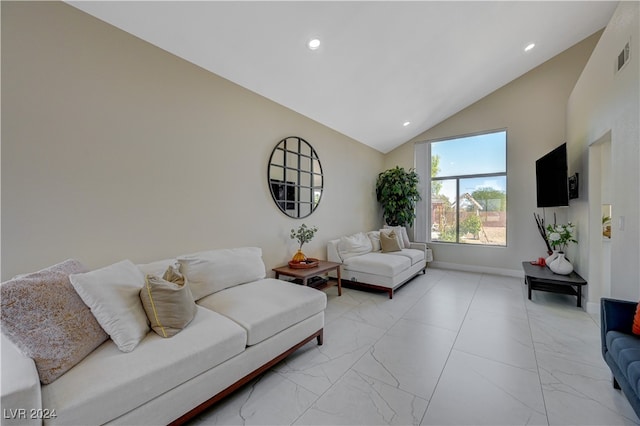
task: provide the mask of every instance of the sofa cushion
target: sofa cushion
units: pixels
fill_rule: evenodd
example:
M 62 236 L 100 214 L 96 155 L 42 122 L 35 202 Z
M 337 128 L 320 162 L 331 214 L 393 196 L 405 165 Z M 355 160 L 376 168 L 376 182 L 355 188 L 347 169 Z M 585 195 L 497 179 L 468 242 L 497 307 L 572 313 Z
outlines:
M 640 337 L 616 331 L 609 331 L 606 335 L 606 342 L 612 358 L 616 363 L 621 371 L 626 375 L 628 381 L 633 388 L 634 392 L 638 393 L 638 380 L 640 380 Z
M 402 249 L 401 251 L 392 253 L 394 255 L 405 256 L 411 260 L 411 265 L 415 265 L 415 264 L 425 260 L 425 252 L 420 250 L 414 249 Z
M 139 269 L 128 259 L 102 268 L 85 273 L 71 274 L 69 278 L 75 290 L 89 307 L 100 325 L 109 335 L 121 351 L 130 352 L 136 347 L 149 331 L 148 321 L 139 296 L 140 291 L 144 284 L 144 277 Z
M 405 256 L 397 255 L 386 253 L 372 253 L 367 254 L 350 258 L 343 263 L 343 268 L 347 270 L 366 273 L 388 277 L 394 277 L 411 266 L 411 262 L 409 258 Z
M 33 273 L 16 277 L 1 284 L 1 307 L 2 331 L 16 346 L 25 355 L 34 360 L 41 383 L 47 384 L 55 380 L 79 362 L 108 338 L 89 309 L 75 291 L 69 280 L 69 274 L 87 270 L 80 262 L 71 259 Z
M 145 276 L 145 285 L 140 291 L 140 296 L 144 309 L 153 331 L 165 338 L 174 336 L 189 324 L 195 315 L 197 308 L 189 287 L 183 276 L 174 266 L 170 266 L 165 273 L 162 278 L 150 274 Z
M 187 279 L 195 300 L 230 287 L 264 278 L 265 274 L 265 266 L 262 260 L 262 250 L 257 247 L 244 247 L 242 248 L 211 250 L 177 257 L 181 267 L 181 271 Z
M 372 246 L 371 241 L 367 235 L 362 232 L 353 235 L 341 237 L 338 243 L 338 254 L 343 261 L 355 256 L 357 256 L 371 252 L 373 247 Z
M 268 278 L 237 286 L 218 292 L 199 300 L 198 304 L 226 316 L 241 325 L 247 332 L 247 346 L 254 345 L 278 333 L 283 330 L 320 312 L 326 308 L 326 293 L 304 286 L 271 278 Z
M 51 384 L 42 387 L 43 407 L 55 408 L 57 416 L 51 423 L 78 425 L 95 424 L 104 424 L 166 392 L 244 351 L 246 340 L 246 333 L 239 325 L 219 314 L 198 306 L 196 315 L 190 325 L 170 339 L 165 339 L 154 333 L 148 333 L 134 352 L 121 353 L 112 341 L 105 342 L 66 374 Z

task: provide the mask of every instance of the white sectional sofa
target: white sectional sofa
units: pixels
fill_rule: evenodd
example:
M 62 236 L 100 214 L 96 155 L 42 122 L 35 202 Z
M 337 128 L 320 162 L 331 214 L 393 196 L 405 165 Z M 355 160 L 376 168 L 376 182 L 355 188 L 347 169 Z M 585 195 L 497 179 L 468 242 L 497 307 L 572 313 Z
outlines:
M 404 228 L 395 228 L 396 236 L 401 242 L 397 251 L 384 252 L 380 243 L 380 232 L 390 232 L 394 228 L 389 228 L 378 231 L 363 232 L 343 237 L 329 241 L 327 247 L 327 260 L 341 263 L 341 274 L 343 285 L 357 286 L 381 290 L 388 293 L 389 298 L 393 298 L 394 291 L 407 282 L 420 272 L 425 272 L 428 262 L 432 261 L 432 253 L 425 243 L 410 242 Z
M 131 352 L 123 352 L 115 342 L 105 334 L 104 341 L 64 373 L 47 384 L 40 383 L 48 372 L 44 371 L 47 350 L 33 359 L 26 355 L 29 341 L 20 340 L 20 317 L 25 315 L 25 306 L 16 311 L 8 299 L 29 290 L 29 276 L 17 277 L 2 284 L 2 390 L 3 424 L 88 425 L 108 424 L 139 425 L 181 424 L 194 417 L 222 398 L 261 374 L 312 339 L 322 345 L 326 297 L 325 293 L 303 286 L 265 277 L 265 267 L 258 247 L 210 251 L 144 265 L 135 265 L 142 276 L 163 270 L 168 265 L 185 259 L 198 260 L 191 264 L 179 263 L 193 276 L 193 287 L 189 274 L 184 273 L 197 304 L 193 319 L 174 336 L 166 338 L 149 329 Z M 214 292 L 203 296 L 207 278 L 214 286 Z M 55 313 L 51 315 L 52 322 L 61 321 L 68 327 L 68 318 L 60 320 Z M 45 340 L 56 331 L 43 330 Z M 62 345 L 66 342 L 47 341 L 47 345 Z M 214 274 L 208 277 L 197 276 L 204 271 Z M 64 289 L 75 289 L 66 281 Z M 49 303 L 38 298 L 36 304 Z M 69 281 L 75 286 L 74 273 Z M 90 306 L 95 316 L 95 306 Z M 72 315 L 67 311 L 62 317 Z

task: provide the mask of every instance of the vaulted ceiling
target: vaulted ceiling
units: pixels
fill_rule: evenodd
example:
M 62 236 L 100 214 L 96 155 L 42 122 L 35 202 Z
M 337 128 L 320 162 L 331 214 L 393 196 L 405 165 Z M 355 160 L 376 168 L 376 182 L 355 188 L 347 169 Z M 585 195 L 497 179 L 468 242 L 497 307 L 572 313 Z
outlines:
M 323 124 L 381 152 L 386 153 L 468 106 L 604 27 L 614 12 L 617 2 L 579 1 L 349 1 L 69 1 L 71 5 L 165 50 Z M 321 41 L 319 49 L 310 50 L 306 44 L 315 37 Z M 524 51 L 529 43 L 536 43 L 533 49 Z

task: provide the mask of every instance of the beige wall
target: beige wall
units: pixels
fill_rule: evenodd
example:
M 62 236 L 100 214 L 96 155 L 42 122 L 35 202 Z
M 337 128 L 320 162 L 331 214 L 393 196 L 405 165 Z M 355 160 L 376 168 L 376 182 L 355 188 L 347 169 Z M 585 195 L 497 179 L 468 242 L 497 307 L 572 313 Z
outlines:
M 334 131 L 146 43 L 62 3 L 2 3 L 2 279 L 44 267 L 67 258 L 77 258 L 92 269 L 126 258 L 141 263 L 203 249 L 248 246 L 261 246 L 268 269 L 289 260 L 297 244 L 288 238 L 290 229 L 304 223 L 320 227 L 316 238 L 304 248 L 308 255 L 325 258 L 326 241 L 347 233 L 378 227 L 380 212 L 375 201 L 374 180 L 383 167 L 383 155 Z M 279 139 L 292 135 L 302 136 L 313 145 L 321 159 L 325 176 L 325 191 L 316 213 L 302 221 L 284 216 L 273 203 L 266 180 L 268 158 Z
M 557 213 L 558 221 L 566 220 L 567 209 L 538 209 L 536 205 L 535 160 L 565 141 L 566 102 L 577 79 L 601 33 L 600 31 L 569 49 L 408 142 L 385 156 L 385 169 L 396 165 L 414 167 L 414 146 L 417 142 L 505 128 L 507 129 L 507 191 L 508 207 L 507 248 L 432 243 L 435 263 L 445 266 L 512 274 L 521 274 L 521 262 L 545 255 L 546 247 L 538 232 L 533 216 L 534 212 L 545 214 L 548 222 L 553 220 L 553 212 Z
M 571 165 L 585 177 L 584 196 L 572 206 L 570 213 L 572 217 L 590 237 L 579 244 L 579 254 L 581 262 L 590 266 L 582 270 L 589 275 L 589 310 L 597 310 L 600 296 L 609 296 L 637 301 L 640 297 L 640 184 L 640 20 L 639 2 L 620 2 L 617 8 L 569 98 L 567 110 L 567 136 L 573 160 Z M 603 242 L 599 228 L 601 217 L 600 205 L 603 200 L 612 204 L 612 237 L 610 242 Z M 614 65 L 619 54 L 629 40 L 631 48 L 630 62 L 617 74 Z M 618 220 L 624 216 L 624 229 L 620 229 Z M 600 168 L 601 162 L 607 160 L 611 163 Z M 600 185 L 604 187 L 602 193 L 598 191 Z

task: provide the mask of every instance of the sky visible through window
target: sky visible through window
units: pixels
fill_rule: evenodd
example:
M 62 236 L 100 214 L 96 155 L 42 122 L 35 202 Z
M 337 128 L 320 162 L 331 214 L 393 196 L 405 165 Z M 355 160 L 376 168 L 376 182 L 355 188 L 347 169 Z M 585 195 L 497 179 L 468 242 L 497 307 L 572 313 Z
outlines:
M 506 131 L 491 133 L 445 140 L 440 142 L 431 142 L 431 154 L 440 158 L 439 171 L 435 177 L 460 176 L 506 172 Z M 477 189 L 490 187 L 497 190 L 506 192 L 506 180 L 504 176 L 491 176 L 489 177 L 477 177 L 461 180 L 460 194 L 471 193 Z M 455 185 L 453 181 L 444 182 L 440 193 L 447 196 L 450 201 L 456 200 Z

